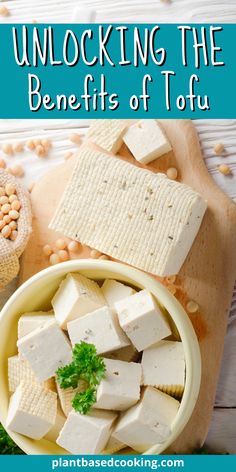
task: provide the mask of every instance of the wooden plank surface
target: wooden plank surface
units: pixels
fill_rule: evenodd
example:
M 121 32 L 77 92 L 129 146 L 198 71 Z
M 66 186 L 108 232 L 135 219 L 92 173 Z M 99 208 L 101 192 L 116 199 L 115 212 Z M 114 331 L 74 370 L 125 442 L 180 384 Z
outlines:
M 181 287 L 176 294 L 185 306 L 187 297 L 198 301 L 201 312 L 191 317 L 199 338 L 203 363 L 203 371 L 202 384 L 199 399 L 191 420 L 180 437 L 173 446 L 172 452 L 188 452 L 202 444 L 206 436 L 211 416 L 223 347 L 228 315 L 236 272 L 236 206 L 216 185 L 209 175 L 204 164 L 196 132 L 190 121 L 180 121 L 169 120 L 163 121 L 163 125 L 172 144 L 174 152 L 162 157 L 150 166 L 154 170 L 164 170 L 171 165 L 176 165 L 179 170 L 180 180 L 190 185 L 208 200 L 208 209 L 199 233 L 178 278 Z M 33 215 L 33 235 L 22 259 L 21 282 L 48 265 L 48 260 L 42 255 L 42 246 L 47 243 L 53 243 L 58 236 L 47 227 L 69 178 L 74 164 L 75 157 L 46 174 L 35 186 L 32 195 Z M 88 257 L 90 253 L 89 248 L 85 248 L 75 257 Z M 127 157 L 127 151 L 124 146 L 121 151 L 122 155 Z

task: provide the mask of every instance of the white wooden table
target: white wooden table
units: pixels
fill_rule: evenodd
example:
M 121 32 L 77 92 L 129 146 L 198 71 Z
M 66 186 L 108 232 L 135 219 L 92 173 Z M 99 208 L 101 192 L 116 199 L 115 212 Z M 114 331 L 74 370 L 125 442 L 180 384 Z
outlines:
M 0 1 L 2 4 L 7 6 L 10 12 L 9 16 L 5 18 L 0 17 L 0 22 L 31 22 L 35 20 L 42 22 L 90 22 L 96 16 L 95 22 L 151 22 L 155 23 L 168 22 L 232 22 L 236 22 L 236 0 L 228 0 L 174 0 L 167 2 L 159 0 L 41 0 L 35 2 L 31 0 L 14 0 Z M 24 180 L 26 184 L 36 180 L 50 168 L 62 162 L 66 151 L 75 151 L 76 147 L 67 139 L 73 130 L 84 136 L 89 121 L 83 120 L 65 121 L 55 120 L 51 121 L 13 120 L 6 121 L 0 120 L 0 143 L 29 139 L 31 137 L 48 138 L 53 141 L 53 149 L 48 159 L 43 160 L 38 159 L 27 150 L 19 156 L 7 158 L 8 163 L 20 163 L 24 166 L 25 172 Z M 229 320 L 228 331 L 225 342 L 225 347 L 212 421 L 206 443 L 207 447 L 215 449 L 217 453 L 226 451 L 232 454 L 236 454 L 236 288 L 235 288 Z M 199 120 L 194 122 L 198 132 L 206 165 L 216 182 L 230 197 L 236 201 L 236 120 L 210 121 Z M 217 165 L 222 160 L 213 154 L 213 145 L 217 142 L 225 143 L 226 153 L 224 163 L 229 164 L 232 170 L 232 177 L 225 177 L 217 172 Z M 8 298 L 16 286 L 16 280 L 0 296 L 0 306 Z M 75 7 L 80 9 L 75 17 Z

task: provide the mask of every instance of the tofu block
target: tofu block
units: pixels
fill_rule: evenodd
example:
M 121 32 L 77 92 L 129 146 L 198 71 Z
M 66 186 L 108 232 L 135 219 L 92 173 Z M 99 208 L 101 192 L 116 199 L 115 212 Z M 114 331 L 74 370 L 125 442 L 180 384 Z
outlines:
M 101 381 L 97 389 L 97 401 L 94 408 L 123 411 L 137 403 L 140 397 L 140 389 L 142 374 L 142 369 L 140 364 L 131 362 L 132 363 L 108 359 L 104 359 L 106 370 L 105 376 Z
M 171 145 L 166 136 L 162 128 L 156 120 L 152 119 L 146 120 L 141 120 L 128 128 L 125 133 L 123 137 L 124 142 L 131 152 L 135 158 L 135 159 L 144 164 L 147 164 L 161 156 L 171 151 L 172 149 Z
M 55 389 L 54 381 L 51 379 L 39 383 L 36 377 L 27 360 L 23 359 L 18 356 L 13 356 L 8 359 L 8 381 L 9 389 L 10 393 L 13 393 L 21 382 L 23 381 L 27 383 L 38 384 L 42 387 L 51 390 Z
M 46 380 L 54 376 L 58 368 L 71 363 L 72 359 L 72 354 L 71 347 L 67 338 L 58 325 L 56 321 L 50 321 L 43 328 L 38 328 L 22 338 L 17 342 L 18 350 L 28 361 L 36 377 L 39 382 Z
M 40 439 L 45 436 L 55 423 L 57 411 L 57 397 L 56 393 L 45 389 L 38 385 L 25 382 L 21 382 L 12 396 L 10 402 L 9 409 L 6 421 L 6 427 L 11 431 L 19 433 L 33 439 Z
M 69 415 L 61 431 L 57 440 L 57 444 L 73 454 L 99 454 L 105 447 L 111 434 L 112 426 L 117 415 L 115 413 L 111 412 L 96 410 L 92 410 L 88 415 L 82 415 L 73 411 L 69 413 Z
M 105 280 L 101 288 L 102 291 L 107 303 L 110 307 L 114 308 L 114 303 L 123 299 L 135 293 L 135 290 L 130 287 L 123 284 L 114 280 L 109 279 Z
M 47 434 L 46 434 L 44 438 L 49 441 L 55 443 L 61 430 L 63 427 L 66 420 L 66 416 L 63 413 L 59 405 L 57 409 L 56 419 L 54 424 Z
M 118 317 L 120 325 L 138 351 L 142 351 L 148 347 L 171 334 L 171 330 L 161 310 L 151 294 L 146 289 L 139 292 L 116 303 L 115 302 L 115 307 Z
M 130 345 L 114 351 L 106 353 L 106 358 L 115 360 L 119 360 L 129 362 L 136 362 L 139 358 L 139 354 L 135 347 L 131 344 Z
M 48 321 L 52 321 L 54 318 L 54 314 L 51 312 L 44 312 L 40 311 L 38 312 L 34 312 L 26 313 L 19 318 L 18 325 L 18 339 L 19 339 L 25 336 L 31 332 L 38 328 L 40 328 L 45 325 Z
M 123 142 L 122 138 L 125 132 L 126 128 L 126 124 L 124 121 L 115 119 L 113 120 L 99 119 L 97 120 L 93 120 L 92 124 L 89 129 L 87 134 L 87 138 L 95 144 L 105 150 L 112 153 L 116 154 L 120 148 Z
M 98 354 L 102 354 L 110 351 L 124 347 L 130 344 L 129 340 L 120 327 L 116 313 L 110 308 L 105 306 L 73 321 L 70 321 L 67 326 L 69 335 L 72 345 L 83 341 L 94 344 L 96 347 Z
M 109 439 L 107 444 L 106 444 L 105 448 L 102 453 L 108 455 L 114 454 L 115 453 L 125 448 L 128 445 L 126 445 L 117 439 L 113 437 L 113 434 L 112 434 Z
M 106 303 L 105 299 L 100 288 L 96 282 L 87 278 L 80 274 L 68 274 L 64 280 L 62 281 L 58 290 L 52 300 L 52 304 L 58 324 L 64 329 L 66 329 L 67 323 L 72 320 L 80 317 L 105 305 Z
M 82 380 L 80 380 L 78 384 L 77 388 L 73 389 L 74 388 L 62 389 L 57 381 L 56 380 L 56 385 L 61 407 L 64 414 L 67 417 L 71 410 L 72 412 L 72 405 L 71 403 L 76 393 L 83 391 L 87 388 L 87 383 Z
M 156 386 L 157 388 L 170 394 L 177 392 L 183 392 L 185 383 L 185 360 L 183 346 L 182 342 L 163 340 L 143 351 L 142 359 L 143 379 L 143 384 L 146 385 Z
M 50 224 L 50 228 L 93 248 L 116 259 L 158 276 L 168 276 L 178 273 L 186 258 L 199 230 L 207 205 L 200 195 L 187 185 L 168 179 L 164 174 L 152 172 L 95 150 L 84 147 L 79 151 L 74 170 Z
M 175 418 L 179 408 L 179 402 L 168 395 L 152 387 L 146 387 L 142 397 L 138 404 L 137 404 L 122 414 L 113 432 L 113 436 L 131 447 L 136 451 L 142 453 L 152 446 L 165 441 L 170 436 L 172 424 Z

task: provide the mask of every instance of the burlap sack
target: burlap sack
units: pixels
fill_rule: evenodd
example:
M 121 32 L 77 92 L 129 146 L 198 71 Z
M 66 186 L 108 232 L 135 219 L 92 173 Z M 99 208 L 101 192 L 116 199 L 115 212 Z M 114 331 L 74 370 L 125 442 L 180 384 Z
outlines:
M 25 248 L 32 230 L 31 226 L 32 220 L 30 196 L 25 188 L 20 184 L 18 179 L 9 174 L 5 170 L 0 170 L 0 186 L 4 186 L 8 183 L 12 183 L 15 187 L 18 198 L 21 203 L 20 216 L 17 221 L 18 225 L 18 235 L 15 241 L 12 241 L 5 238 L 0 234 L 0 291 L 18 274 L 20 266 L 19 263 L 19 259 Z

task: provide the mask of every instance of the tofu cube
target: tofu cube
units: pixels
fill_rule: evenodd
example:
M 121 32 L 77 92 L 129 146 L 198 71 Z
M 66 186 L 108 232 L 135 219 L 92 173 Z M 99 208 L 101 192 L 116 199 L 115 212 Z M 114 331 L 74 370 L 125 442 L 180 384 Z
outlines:
M 8 381 L 9 389 L 10 393 L 13 393 L 22 381 L 33 384 L 35 383 L 40 385 L 45 388 L 50 390 L 54 390 L 55 385 L 53 379 L 50 379 L 40 383 L 38 382 L 36 377 L 27 360 L 23 359 L 18 356 L 13 356 L 8 359 Z
M 72 353 L 70 344 L 66 336 L 55 321 L 50 321 L 44 326 L 33 331 L 19 340 L 18 340 L 17 344 L 20 354 L 24 356 L 28 361 L 36 377 L 39 382 L 46 380 L 54 376 L 58 368 L 71 363 L 72 359 Z
M 121 120 L 115 120 L 117 119 L 111 120 L 100 119 L 98 120 L 93 120 L 92 124 L 88 131 L 87 138 L 95 144 L 105 150 L 112 153 L 116 154 L 120 148 L 123 142 L 122 138 L 125 132 L 126 128 L 126 123 Z
M 161 310 L 151 294 L 148 290 L 143 290 L 114 304 L 115 305 L 115 309 L 118 315 L 120 325 L 138 351 L 142 351 L 151 345 L 168 336 L 171 334 L 170 328 Z
M 135 290 L 130 287 L 123 284 L 114 280 L 106 279 L 108 280 L 105 280 L 101 288 L 102 291 L 107 303 L 110 307 L 114 308 L 114 304 L 122 299 L 132 295 L 135 293 Z
M 140 397 L 140 388 L 142 373 L 141 365 L 137 363 L 120 361 L 108 359 L 104 359 L 106 370 L 105 376 L 101 381 L 97 389 L 97 401 L 94 408 L 123 411 L 127 409 L 136 403 L 137 403 Z
M 114 437 L 112 433 L 105 447 L 105 448 L 102 453 L 108 455 L 114 454 L 115 453 L 125 448 L 128 445 L 126 445 L 117 439 L 115 438 Z
M 113 436 L 128 445 L 135 450 L 142 453 L 152 446 L 165 441 L 170 436 L 172 424 L 175 418 L 179 408 L 179 402 L 168 395 L 152 387 L 146 387 L 142 397 L 138 404 L 132 407 L 122 414 L 113 432 Z
M 67 323 L 101 307 L 106 304 L 105 299 L 100 288 L 96 282 L 87 278 L 80 274 L 68 274 L 65 279 L 61 282 L 60 286 L 52 300 L 52 304 L 57 322 L 64 329 L 66 329 Z
M 117 349 L 119 349 L 130 344 L 129 340 L 120 327 L 116 313 L 110 308 L 104 305 L 104 307 L 94 311 L 82 317 L 68 323 L 68 332 L 72 345 L 83 341 L 94 344 L 96 347 L 98 355 Z
M 10 402 L 6 423 L 6 427 L 11 431 L 19 433 L 33 439 L 40 439 L 45 436 L 55 423 L 57 411 L 57 396 L 54 392 L 47 390 L 36 384 L 21 382 L 12 396 Z
M 61 407 L 63 412 L 65 416 L 69 415 L 70 411 L 72 411 L 72 401 L 76 393 L 82 392 L 82 391 L 86 390 L 87 386 L 86 381 L 85 383 L 83 380 L 79 380 L 77 388 L 73 389 L 74 388 L 62 389 L 57 381 L 56 380 L 56 385 Z
M 133 362 L 138 360 L 140 355 L 136 349 L 131 343 L 130 345 L 114 351 L 106 353 L 106 358 L 115 360 L 119 360 L 127 362 Z
M 163 340 L 143 351 L 142 359 L 143 379 L 143 384 L 148 385 L 155 386 L 159 389 L 168 393 L 183 392 L 185 383 L 185 360 L 183 346 L 182 342 Z
M 31 332 L 38 328 L 40 328 L 45 325 L 48 321 L 52 321 L 54 318 L 54 314 L 51 312 L 44 312 L 40 311 L 38 312 L 34 312 L 26 313 L 19 318 L 18 325 L 18 339 L 19 339 L 25 336 Z
M 106 411 L 92 410 L 88 415 L 82 415 L 73 411 L 70 413 L 61 431 L 57 440 L 57 444 L 73 454 L 98 454 L 103 450 L 109 439 L 114 421 L 117 415 L 115 413 Z
M 57 409 L 56 419 L 54 424 L 47 434 L 45 435 L 45 439 L 51 442 L 53 442 L 55 443 L 61 430 L 63 427 L 66 420 L 66 416 L 63 413 L 59 405 Z
M 161 127 L 156 120 L 151 119 L 149 120 L 142 120 L 129 127 L 125 133 L 123 139 L 126 145 L 134 156 L 136 160 L 144 164 L 147 164 L 161 156 L 171 151 L 172 149 L 171 145 L 168 140 L 164 132 Z

